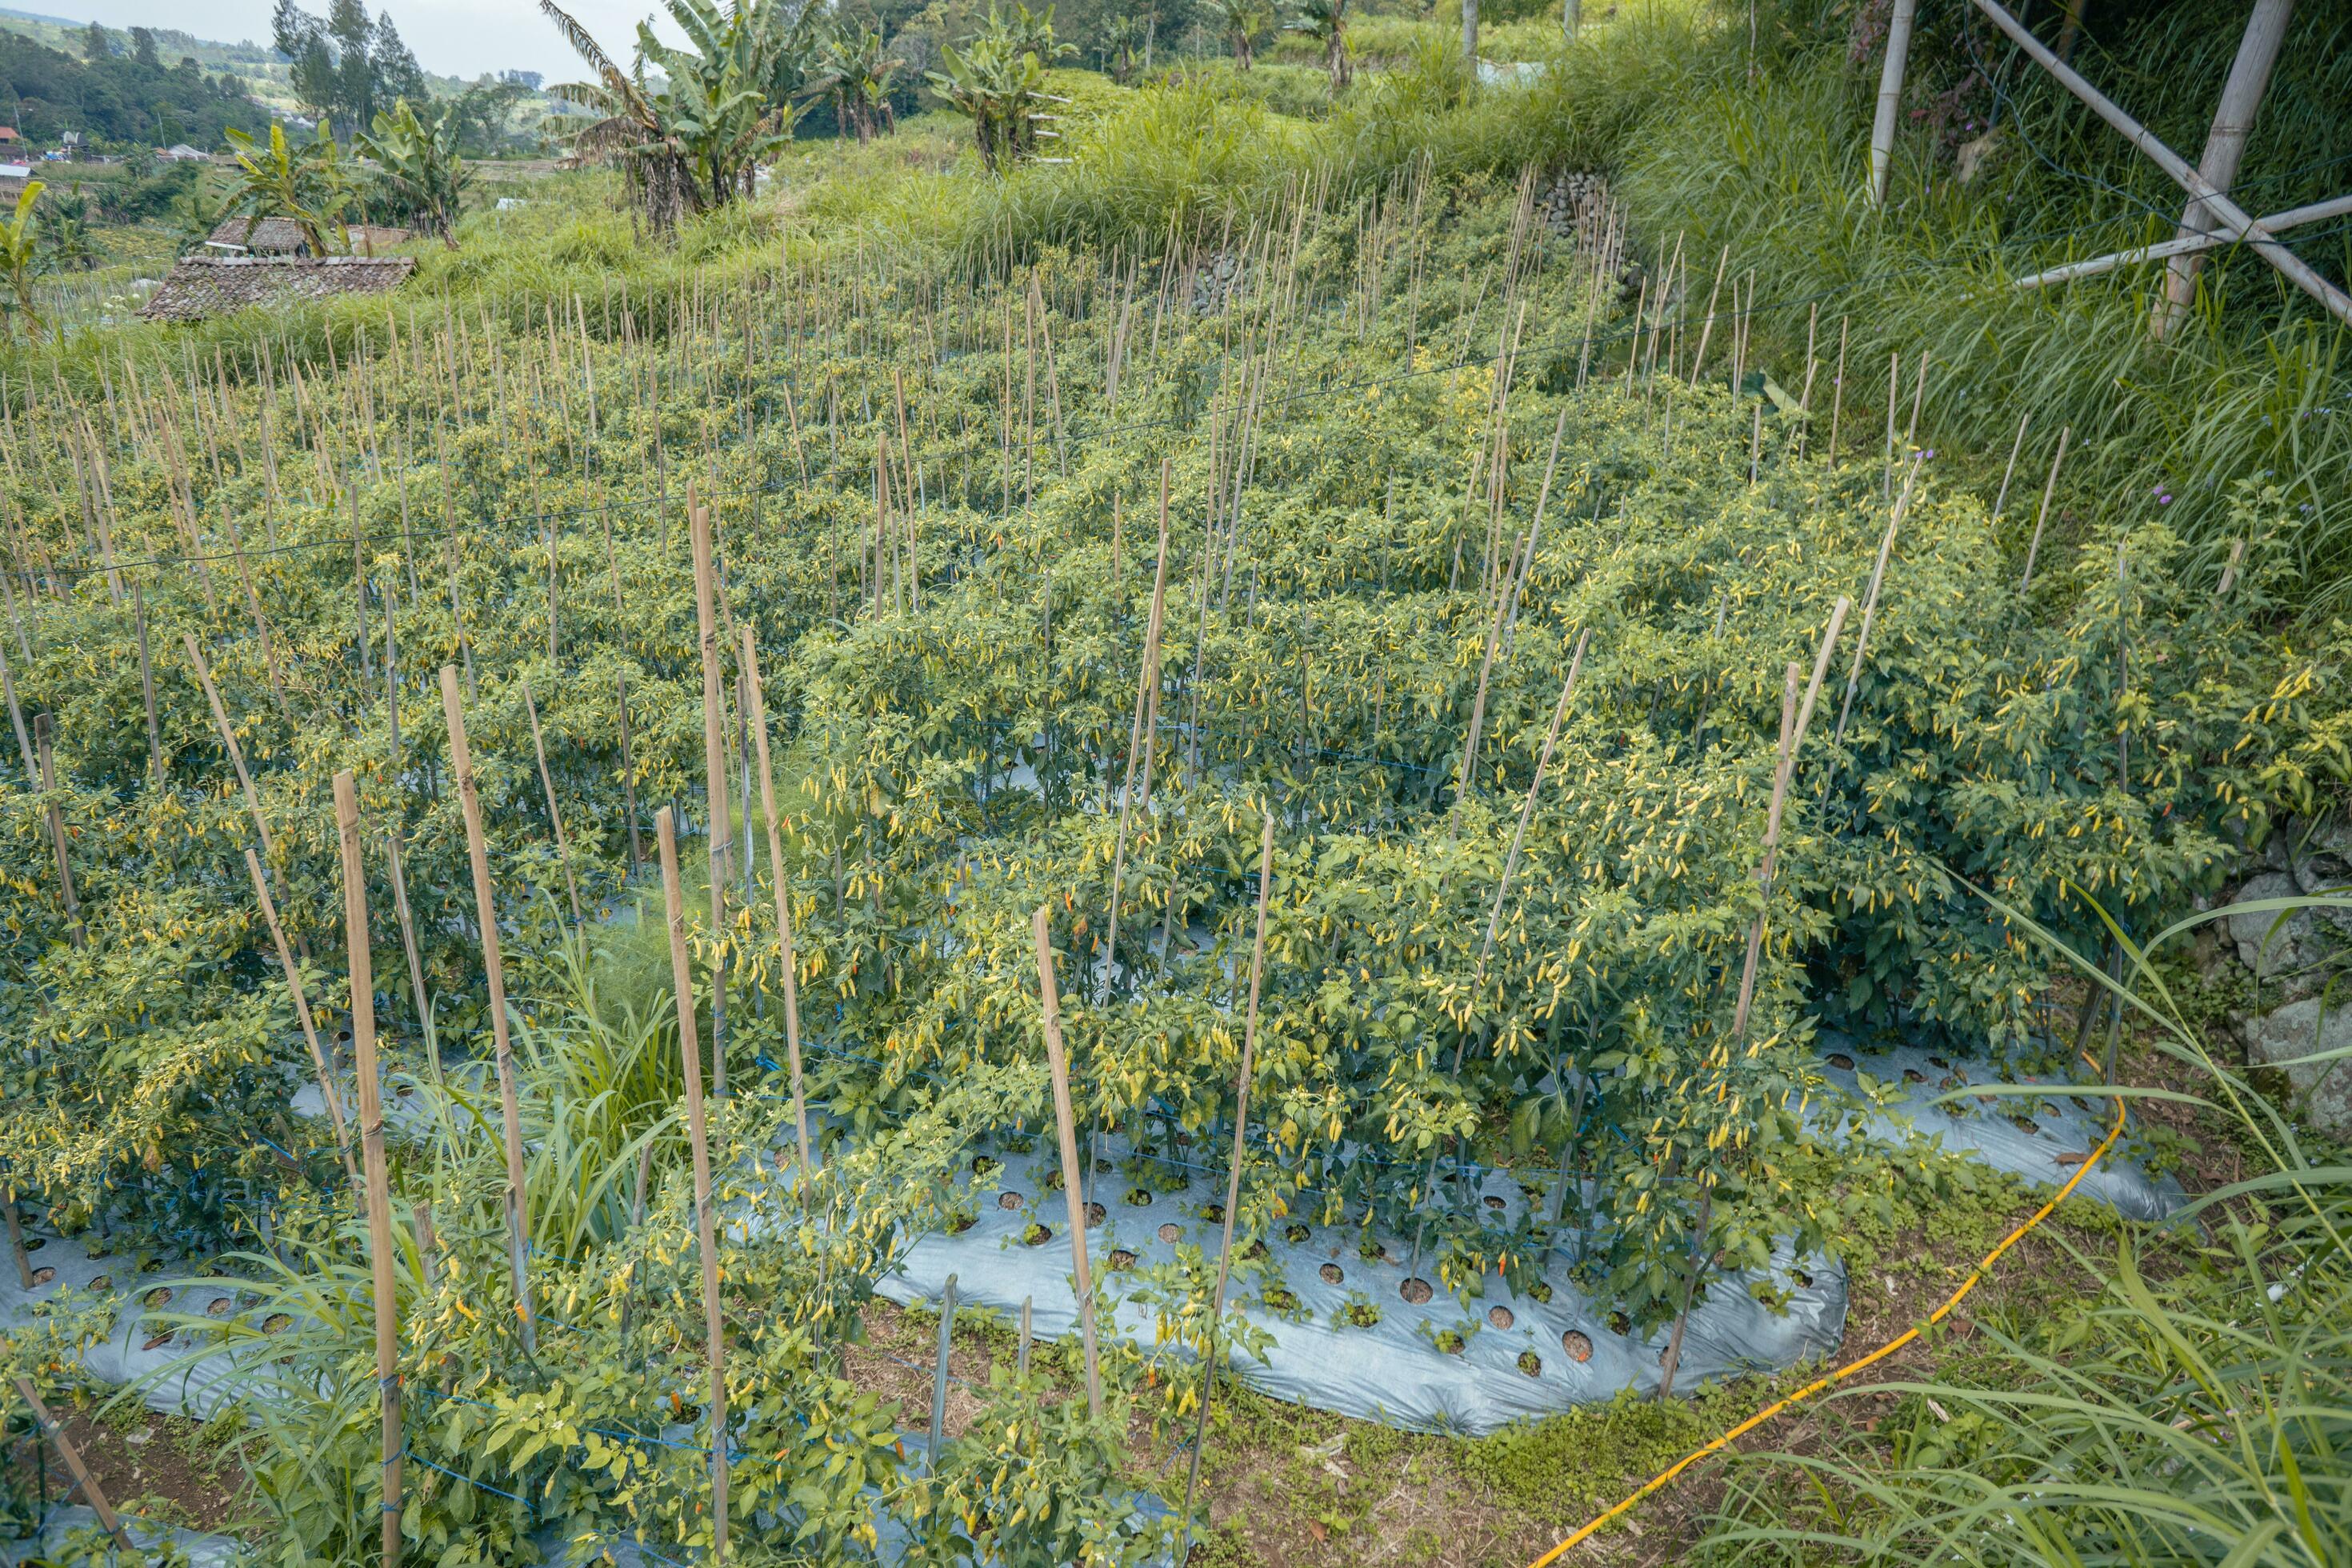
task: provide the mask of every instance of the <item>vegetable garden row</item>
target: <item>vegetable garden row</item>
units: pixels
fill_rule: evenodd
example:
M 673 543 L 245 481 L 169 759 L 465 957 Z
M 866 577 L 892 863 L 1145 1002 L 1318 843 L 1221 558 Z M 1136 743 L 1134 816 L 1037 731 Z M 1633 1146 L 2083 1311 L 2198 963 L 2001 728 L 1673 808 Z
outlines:
M 2036 1059 L 2050 963 L 2012 911 L 2089 946 L 2184 907 L 2240 842 L 2343 773 L 2338 719 L 2311 710 L 2341 654 L 2266 633 L 2276 496 L 2241 495 L 2242 550 L 2221 579 L 2185 573 L 2163 528 L 2078 538 L 2027 468 L 2000 510 L 1913 450 L 1914 389 L 1875 401 L 1825 323 L 1812 363 L 1749 366 L 1743 326 L 1770 286 L 1643 236 L 1654 264 L 1621 289 L 1612 230 L 1573 245 L 1533 219 L 1533 186 L 1408 180 L 1355 200 L 1311 187 L 1261 220 L 1135 255 L 777 261 L 749 289 L 557 300 L 501 318 L 423 296 L 347 309 L 301 342 L 266 334 L 106 363 L 98 388 L 10 384 L 0 446 L 8 478 L 0 1163 L 20 1205 L 121 1251 L 226 1258 L 249 1308 L 211 1325 L 270 1384 L 249 1447 L 290 1562 L 361 1556 L 376 1539 L 380 1448 L 368 1226 L 335 1136 L 288 1097 L 352 1041 L 345 894 L 370 912 L 373 1025 L 392 1069 L 388 1203 L 408 1541 L 435 1562 L 509 1562 L 534 1527 L 669 1550 L 712 1542 L 709 1355 L 723 1341 L 732 1535 L 853 1557 L 887 1539 L 1019 1561 L 1139 1557 L 1156 1536 L 1117 1490 L 1116 1429 L 1015 1379 L 932 1469 L 900 1466 L 892 1420 L 834 1354 L 911 1239 L 968 1223 L 975 1158 L 1053 1128 L 1032 918 L 1046 910 L 1076 1124 L 1120 1189 L 1227 1158 L 1252 983 L 1261 833 L 1273 836 L 1232 1289 L 1268 1304 L 1290 1292 L 1256 1242 L 1299 1224 L 1407 1240 L 1408 1291 L 1537 1290 L 1556 1263 L 1642 1341 L 1788 1246 L 1815 1251 L 1884 1189 L 1826 1137 L 1842 1112 L 1816 1064 L 1815 1027 Z M 704 1047 L 719 1282 L 707 1325 L 656 818 L 695 828 L 677 893 Z M 1216 1260 L 1189 1253 L 1104 1289 L 1150 1291 L 1171 1343 L 1209 1342 Z M 75 1323 L 64 1313 L 11 1353 L 54 1376 Z M 799 1056 L 821 1168 L 799 1163 L 789 1061 Z M 1505 1213 L 1461 1197 L 1499 1165 L 1529 1194 Z M 478 863 L 452 747 L 461 721 L 478 791 Z M 1101 1375 L 1134 1386 L 1146 1352 L 1110 1344 Z M 510 1033 L 513 1122 L 486 1064 Z

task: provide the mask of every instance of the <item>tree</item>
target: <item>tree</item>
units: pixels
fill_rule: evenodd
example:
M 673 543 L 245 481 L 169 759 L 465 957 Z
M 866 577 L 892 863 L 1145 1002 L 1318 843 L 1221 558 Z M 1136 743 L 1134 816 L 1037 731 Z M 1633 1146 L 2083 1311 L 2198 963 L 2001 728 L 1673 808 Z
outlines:
M 415 227 L 438 236 L 448 248 L 456 249 L 455 226 L 471 174 L 457 152 L 457 115 L 450 105 L 427 123 L 404 97 L 391 114 L 375 116 L 371 133 L 359 138 L 359 149 L 378 163 L 377 177 L 393 205 Z
M 598 78 L 593 81 L 560 85 L 549 90 L 603 117 L 568 137 L 575 157 L 607 159 L 622 170 L 651 227 L 665 233 L 686 215 L 715 210 L 751 194 L 757 169 L 789 141 L 796 114 L 791 104 L 806 89 L 814 42 L 814 9 L 782 0 L 747 0 L 723 12 L 710 0 L 664 0 L 665 8 L 689 42 L 683 50 L 666 44 L 641 22 L 632 70 L 625 73 L 591 35 L 553 0 L 541 0 L 541 8 Z
M 372 19 L 361 0 L 332 0 L 325 19 L 302 10 L 295 0 L 278 0 L 271 17 L 274 47 L 289 59 L 291 85 L 298 101 L 319 119 L 356 126 L 369 125 L 376 112 L 404 96 L 421 101 L 427 94 L 422 70 L 386 13 Z
M 47 268 L 63 272 L 92 270 L 99 263 L 89 229 L 92 203 L 77 182 L 65 195 L 53 202 L 49 226 L 42 250 L 43 264 Z
M 87 63 L 97 64 L 112 58 L 111 50 L 104 30 L 96 21 L 92 21 L 84 32 L 82 44 Z
M 349 251 L 349 238 L 345 220 L 354 191 L 330 126 L 321 124 L 312 141 L 298 149 L 289 145 L 282 125 L 272 124 L 266 149 L 247 133 L 233 129 L 227 133 L 240 169 L 240 181 L 231 195 L 231 210 L 248 218 L 247 237 L 261 218 L 275 216 L 289 218 L 300 229 L 310 255 L 324 256 Z
M 200 179 L 173 204 L 171 214 L 173 229 L 183 254 L 203 248 L 228 215 L 229 204 L 226 195 L 210 195 Z
M 973 121 L 975 142 L 987 168 L 999 174 L 1033 151 L 1035 134 L 1032 105 L 1040 100 L 1046 63 L 1076 53 L 1076 47 L 1055 41 L 1052 5 L 1036 14 L 1018 4 L 1011 14 L 1001 12 L 992 0 L 984 30 L 967 38 L 963 48 L 941 47 L 942 70 L 928 73 L 934 90 Z
M 904 62 L 889 55 L 880 31 L 871 27 L 851 28 L 845 25 L 829 28 L 818 48 L 814 63 L 818 78 L 806 91 L 813 95 L 832 94 L 841 123 L 850 128 L 861 143 L 870 141 L 878 129 L 886 132 L 895 127 L 888 100 L 891 83 Z
M 1272 18 L 1265 0 L 1211 0 L 1209 9 L 1220 25 L 1233 49 L 1237 71 L 1247 71 L 1252 68 L 1255 40 L 1271 24 Z
M 0 312 L 6 316 L 12 332 L 21 324 L 27 336 L 37 340 L 47 334 L 47 324 L 35 306 L 33 289 L 38 258 L 35 207 L 45 188 L 45 182 L 31 179 L 20 194 L 12 218 L 0 230 L 0 268 L 7 272 L 9 293 L 0 299 Z
M 1331 92 L 1335 98 L 1349 85 L 1352 72 L 1345 44 L 1345 0 L 1304 0 L 1297 17 L 1287 25 L 1288 29 L 1305 33 L 1324 42 Z

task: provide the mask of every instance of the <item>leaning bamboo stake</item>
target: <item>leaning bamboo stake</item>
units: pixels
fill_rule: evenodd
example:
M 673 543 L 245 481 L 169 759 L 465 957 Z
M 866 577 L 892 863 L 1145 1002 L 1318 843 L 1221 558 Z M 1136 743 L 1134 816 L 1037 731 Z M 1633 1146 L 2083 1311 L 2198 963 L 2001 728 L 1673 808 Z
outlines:
M 286 980 L 293 1009 L 303 1034 L 331 1121 L 339 1155 L 355 1189 L 360 1185 L 359 1173 L 352 1156 L 342 1105 L 322 1047 L 318 1038 L 301 978 L 285 935 L 258 856 L 248 847 L 244 853 L 257 898 Z
M 541 726 L 528 679 L 520 683 L 532 733 L 537 765 L 574 923 L 575 930 L 584 923 L 572 863 L 546 754 Z
M 63 906 L 74 947 L 80 949 L 88 947 L 87 932 L 81 919 L 68 852 L 68 841 L 61 813 L 54 798 L 57 792 L 52 745 L 52 716 L 43 712 L 35 718 L 35 736 L 41 792 L 52 797 L 45 813 L 52 845 Z
M 725 950 L 728 930 L 724 899 L 730 856 L 732 822 L 727 787 L 723 685 L 720 678 L 710 519 L 708 509 L 697 504 L 689 510 L 703 694 L 703 713 L 708 812 L 712 1014 L 712 1092 L 722 1099 L 726 1093 Z
M 4 693 L 14 734 L 17 743 L 27 788 L 34 787 L 38 773 L 36 756 L 24 719 L 13 677 L 5 651 L 5 647 L 0 647 L 0 693 Z
M 705 1102 L 697 1036 L 695 1004 L 677 856 L 676 826 L 672 809 L 665 807 L 656 816 L 676 1005 L 686 1087 L 688 1130 L 692 1154 L 696 1221 L 709 1375 L 713 1542 L 713 1561 L 724 1561 L 728 1544 L 727 1385 Z
M 1099 1362 L 1093 1293 L 1085 1233 L 1087 1219 L 1069 1083 L 1062 1036 L 1049 930 L 1049 906 L 1040 905 L 1033 916 L 1033 937 L 1040 981 L 1043 1026 L 1053 1091 L 1073 1258 L 1076 1302 L 1082 1337 L 1086 1385 L 1089 1414 L 1099 1420 L 1102 1415 Z
M 372 963 L 357 798 L 352 773 L 345 770 L 334 775 L 333 787 L 344 889 L 344 911 L 373 1281 L 376 1366 L 382 1408 L 382 1563 L 389 1568 L 399 1563 L 402 1546 L 402 1404 L 397 1365 L 398 1340 L 396 1284 L 373 1013 Z
M 1991 526 L 1997 528 L 2005 510 L 2006 500 L 2024 438 L 2032 417 L 2032 411 L 2029 409 L 2021 419 L 1990 521 Z
M 1155 756 L 1160 649 L 1164 616 L 1169 542 L 1168 502 L 1170 464 L 1163 458 L 1157 567 L 1144 647 L 1140 662 L 1135 710 L 1127 761 L 1127 777 L 1123 782 L 1108 902 L 1102 994 L 1108 1001 L 1115 983 L 1119 907 L 1129 824 L 1136 801 L 1135 784 L 1139 748 L 1141 753 L 1143 806 L 1148 812 L 1152 764 Z
M 161 745 L 160 730 L 147 623 L 143 606 L 143 590 L 135 581 L 132 586 L 132 600 L 140 668 L 142 692 L 152 779 L 159 786 L 164 782 L 165 769 Z
M 1274 847 L 1275 817 L 1270 810 L 1265 817 L 1262 837 L 1258 896 L 1248 1004 L 1241 1061 L 1236 1080 L 1236 1101 L 1227 1191 L 1223 1205 L 1218 1272 L 1202 1361 L 1202 1377 L 1195 1438 L 1189 1462 L 1182 1529 L 1189 1544 L 1202 1453 L 1207 1438 L 1213 1379 L 1219 1365 L 1218 1334 L 1227 1294 L 1246 1134 L 1264 969 Z M 1179 1548 L 1178 1561 L 1188 1558 L 1188 1548 Z
M 535 1353 L 536 1330 L 526 1271 L 527 1238 L 524 1205 L 524 1157 L 494 893 L 490 874 L 478 784 L 471 759 L 456 667 L 444 664 L 439 676 L 450 744 L 450 766 L 457 782 L 465 825 L 493 1028 L 495 1067 L 500 1092 L 507 1179 L 505 1195 L 510 1287 L 526 1351 Z
M 0 1216 L 5 1218 L 13 1259 L 19 1276 L 21 1289 L 28 1293 L 37 1288 L 27 1249 L 25 1244 L 20 1218 L 13 1185 L 5 1196 L 0 1196 Z
M 184 629 L 183 642 L 206 698 L 217 729 L 229 755 L 246 799 L 265 856 L 274 856 L 274 847 L 258 796 L 227 717 L 224 704 L 193 634 Z
M 1700 337 L 1692 363 L 1688 379 L 1695 384 L 1698 381 L 1716 319 L 1716 309 L 1728 258 L 1728 245 L 1723 247 L 1709 299 Z
M 1906 474 L 1906 484 L 1891 515 L 1874 562 L 1864 603 L 1863 615 L 1838 721 L 1833 732 L 1832 748 L 1842 744 L 1851 716 L 1885 578 L 1896 534 L 1913 496 L 1925 454 L 1916 454 Z
M 2071 426 L 2063 426 L 2045 485 L 2020 582 L 2019 591 L 2021 595 L 2029 589 L 2033 569 L 2043 533 L 2060 470 L 2071 435 Z
M 29 1377 L 18 1376 L 14 1379 L 15 1386 L 33 1415 L 39 1432 L 56 1447 L 78 1489 L 86 1497 L 101 1527 L 120 1552 L 130 1554 L 133 1562 L 145 1560 L 117 1516 L 65 1430 L 39 1397 Z
M 394 896 L 396 918 L 409 972 L 413 1005 L 416 1012 L 429 1074 L 437 1088 L 443 1083 L 437 1044 L 437 1031 L 427 994 L 400 852 L 400 835 L 395 831 L 385 833 L 388 869 Z
M 642 872 L 643 861 L 635 791 L 635 770 L 629 721 L 625 672 L 616 672 L 616 689 L 622 763 L 621 781 L 623 785 L 629 836 L 630 874 L 633 879 Z
M 1834 465 L 1837 456 L 1843 399 L 1846 383 L 1849 319 L 1842 315 L 1840 326 L 1840 344 L 1836 373 L 1833 383 L 1832 413 L 1830 435 L 1826 456 L 1829 461 Z
M 809 1168 L 812 1155 L 805 1107 L 797 994 L 796 950 L 791 913 L 791 880 L 783 848 L 761 685 L 751 627 L 740 627 L 741 653 L 745 689 L 761 773 L 761 804 L 774 886 L 793 1110 L 800 1160 L 803 1173 Z

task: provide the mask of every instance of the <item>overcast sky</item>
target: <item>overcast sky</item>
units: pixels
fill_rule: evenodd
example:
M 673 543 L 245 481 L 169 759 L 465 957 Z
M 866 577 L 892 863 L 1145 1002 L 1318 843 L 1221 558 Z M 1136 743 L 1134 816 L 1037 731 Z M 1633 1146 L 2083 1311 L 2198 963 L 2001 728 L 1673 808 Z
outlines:
M 371 13 L 388 7 L 401 34 L 426 70 L 470 79 L 483 72 L 512 68 L 540 69 L 551 82 L 581 79 L 586 73 L 532 0 L 390 0 L 387 6 L 367 0 Z M 226 42 L 268 42 L 273 0 L 6 0 L 7 8 L 125 28 L 135 26 L 175 28 L 203 37 Z M 635 23 L 655 9 L 651 0 L 576 0 L 565 7 L 625 66 L 633 49 Z M 300 0 L 308 9 L 323 16 L 329 0 Z

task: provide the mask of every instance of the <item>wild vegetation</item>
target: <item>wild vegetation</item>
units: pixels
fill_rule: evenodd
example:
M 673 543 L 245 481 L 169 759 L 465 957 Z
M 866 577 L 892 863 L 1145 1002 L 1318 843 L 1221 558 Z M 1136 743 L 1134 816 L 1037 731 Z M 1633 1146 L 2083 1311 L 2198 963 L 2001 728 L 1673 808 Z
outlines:
M 395 1309 L 405 1540 L 443 1562 L 509 1562 L 555 1536 L 672 1552 L 714 1545 L 713 1447 L 735 1551 L 859 1561 L 902 1542 L 938 1560 L 1142 1562 L 1168 1547 L 1127 1420 L 1163 1442 L 1197 1400 L 1215 1271 L 1180 1265 L 1106 1283 L 1160 1302 L 1168 1345 L 1105 1347 L 1109 1417 L 1088 1415 L 1072 1345 L 991 1378 L 934 1467 L 901 1462 L 904 1413 L 859 1372 L 875 1284 L 912 1237 L 965 1217 L 962 1173 L 1053 1125 L 1032 919 L 1044 910 L 1078 1127 L 1122 1133 L 1119 1185 L 1231 1156 L 1244 1040 L 1255 1063 L 1234 1239 L 1236 1299 L 1279 1302 L 1281 1270 L 1249 1244 L 1300 1224 L 1410 1247 L 1409 1272 L 1465 1300 L 1571 1280 L 1644 1352 L 1710 1292 L 1759 1289 L 1780 1244 L 1897 1271 L 1923 1206 L 2007 1228 L 1965 1166 L 1864 1138 L 1838 1148 L 1819 1031 L 2065 1068 L 2105 1014 L 2052 1015 L 2112 986 L 2161 1094 L 2192 1096 L 2248 1179 L 2208 1196 L 2213 1237 L 2079 1226 L 2049 1310 L 1993 1321 L 1930 1383 L 1865 1392 L 1892 1414 L 1731 1472 L 1702 1549 L 1719 1557 L 2170 1560 L 2195 1550 L 2326 1563 L 2343 1496 L 2344 1203 L 2328 1149 L 2247 1084 L 2154 942 L 2289 820 L 2323 818 L 2345 789 L 2344 626 L 2327 618 L 2332 444 L 2248 435 L 2212 393 L 2266 343 L 2326 343 L 2288 302 L 2255 326 L 2210 310 L 2158 367 L 2211 456 L 2195 507 L 2108 489 L 2178 450 L 2097 436 L 2063 483 L 1998 485 L 2022 370 L 1920 302 L 1837 297 L 1852 364 L 1901 352 L 1893 395 L 1790 326 L 1823 273 L 1714 170 L 1851 154 L 1851 82 L 1785 37 L 1747 88 L 1745 37 L 1703 13 L 1622 18 L 1524 87 L 1480 89 L 1442 47 L 1357 76 L 1306 119 L 1207 73 L 1075 104 L 1048 165 L 1002 106 L 1059 86 L 1045 18 L 996 12 L 936 77 L 956 116 L 893 131 L 858 38 L 795 85 L 876 134 L 795 167 L 771 13 L 715 14 L 656 92 L 594 48 L 616 170 L 494 232 L 422 177 L 463 240 L 394 300 L 66 344 L 10 363 L 0 866 L 7 890 L 0 1143 L 16 1197 L 48 1228 L 207 1264 L 239 1294 L 227 1321 L 169 1320 L 253 1380 L 242 1454 L 280 1562 L 375 1560 L 383 1492 L 375 1313 Z M 1568 1452 L 1663 1464 L 1690 1424 L 1654 1412 L 1585 1413 L 1464 1451 L 1464 1474 L 1550 1524 L 1611 1500 L 1552 1476 Z M 365 1010 L 389 1061 L 383 1214 L 354 1200 L 347 1108 L 287 1110 Z M 1630 204 L 1560 233 L 1543 216 L 1554 172 L 1612 168 Z M 2051 344 L 2143 317 L 2122 289 L 2036 322 Z M 11 1338 L 9 1368 L 57 1387 L 73 1319 Z M 1696 117 L 1762 104 L 1792 133 L 1698 146 Z M 1507 1222 L 1460 1194 L 1502 1167 L 1538 1199 Z M 1250 982 L 1260 834 L 1272 831 L 1261 987 Z M 477 906 L 467 790 L 478 789 L 492 917 Z M 688 840 L 681 886 L 661 887 L 661 812 Z M 1905 244 L 1959 255 L 1932 211 Z M 432 132 L 391 118 L 374 143 L 394 153 Z M 2038 395 L 2108 407 L 2072 373 Z M 1232 1519 L 1202 1550 L 1247 1562 Z M 2180 1131 L 2139 1152 L 2197 1160 Z

